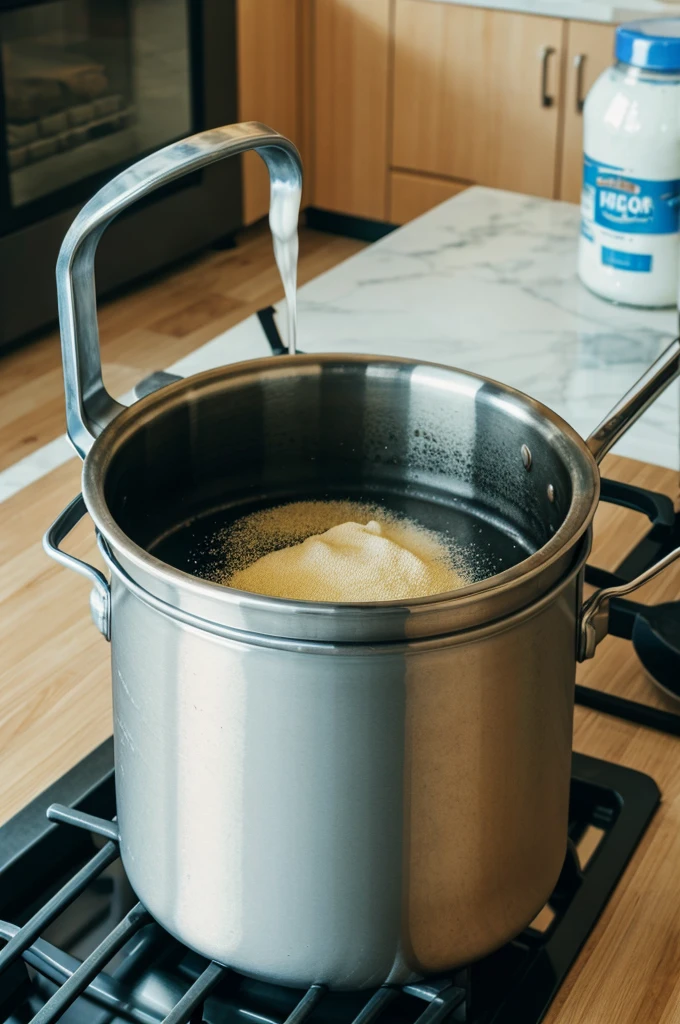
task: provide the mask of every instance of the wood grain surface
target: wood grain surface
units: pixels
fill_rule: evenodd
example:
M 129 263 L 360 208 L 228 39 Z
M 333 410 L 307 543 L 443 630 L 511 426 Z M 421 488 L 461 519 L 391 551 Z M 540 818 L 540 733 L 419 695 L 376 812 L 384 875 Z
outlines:
M 424 172 L 547 197 L 553 197 L 557 149 L 560 100 L 560 70 L 563 24 L 560 19 L 444 3 L 426 3 L 421 0 L 396 0 L 392 167 Z M 541 104 L 542 52 L 547 47 L 552 51 L 547 58 L 546 94 L 553 100 L 549 106 Z
M 396 224 L 404 224 L 464 190 L 467 184 L 428 175 L 392 170 L 390 176 L 389 222 Z
M 99 323 L 105 383 L 113 395 L 121 395 L 151 371 L 165 368 L 253 313 L 282 297 L 282 288 L 273 257 L 271 235 L 265 221 L 240 233 L 236 248 L 225 251 L 205 251 L 99 305 Z M 27 346 L 0 356 L 0 470 L 7 468 L 65 431 L 62 371 L 58 332 L 54 330 Z M 303 284 L 364 247 L 363 242 L 302 228 L 300 232 L 299 284 Z
M 389 60 L 389 0 L 315 0 L 312 11 L 314 68 L 313 77 L 314 138 L 313 143 L 313 204 L 324 209 L 385 221 L 387 213 L 388 64 Z
M 238 121 L 261 121 L 290 139 L 299 147 L 301 131 L 299 101 L 299 78 L 301 35 L 299 0 L 238 0 L 237 9 Z M 269 175 L 261 158 L 254 152 L 243 154 L 243 222 L 250 225 L 268 213 L 270 185 Z

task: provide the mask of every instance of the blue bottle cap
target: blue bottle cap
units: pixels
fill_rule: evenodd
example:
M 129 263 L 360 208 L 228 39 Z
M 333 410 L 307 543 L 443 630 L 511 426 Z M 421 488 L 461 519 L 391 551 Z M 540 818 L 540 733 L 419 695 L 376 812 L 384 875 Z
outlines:
M 643 19 L 642 20 L 621 25 L 616 29 L 615 44 L 615 56 L 618 61 L 648 70 L 660 72 L 680 72 L 680 18 Z

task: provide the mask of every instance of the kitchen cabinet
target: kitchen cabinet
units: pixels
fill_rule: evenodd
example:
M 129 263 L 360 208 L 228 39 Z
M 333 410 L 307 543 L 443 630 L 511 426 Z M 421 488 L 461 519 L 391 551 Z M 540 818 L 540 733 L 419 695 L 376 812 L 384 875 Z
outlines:
M 449 180 L 401 171 L 391 171 L 390 176 L 389 189 L 388 220 L 395 224 L 403 224 L 424 213 L 428 210 L 465 189 L 469 185 Z
M 402 224 L 473 183 L 579 202 L 582 158 L 582 102 L 593 81 L 611 61 L 615 26 L 425 0 L 238 0 L 239 116 L 263 121 L 293 139 L 301 150 L 305 167 L 304 203 L 330 212 Z M 244 223 L 251 223 L 268 213 L 269 186 L 266 171 L 256 154 L 244 157 L 243 203 Z
M 313 106 L 313 205 L 325 210 L 384 221 L 387 216 L 387 163 L 390 0 L 315 0 L 312 8 L 313 70 L 313 88 L 309 99 Z
M 583 102 L 587 93 L 600 73 L 612 63 L 615 28 L 610 25 L 601 25 L 579 21 L 573 21 L 566 24 L 566 81 L 564 93 L 564 118 L 559 198 L 573 202 L 580 202 L 582 175 L 582 162 Z
M 560 111 L 560 69 L 563 23 L 560 19 L 419 0 L 396 0 L 392 167 L 463 179 L 481 184 L 550 197 L 554 194 Z
M 265 123 L 297 143 L 302 127 L 299 106 L 300 87 L 298 58 L 302 35 L 299 0 L 238 0 L 237 13 L 238 104 L 240 121 L 256 120 Z M 269 207 L 269 177 L 261 158 L 253 152 L 243 155 L 243 222 L 250 224 L 267 214 Z

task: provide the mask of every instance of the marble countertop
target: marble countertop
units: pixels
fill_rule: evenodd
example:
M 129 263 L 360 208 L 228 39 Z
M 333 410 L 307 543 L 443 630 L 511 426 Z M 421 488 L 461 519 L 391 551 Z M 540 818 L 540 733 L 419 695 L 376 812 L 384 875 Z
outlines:
M 674 309 L 653 311 L 614 305 L 589 293 L 577 279 L 576 266 L 580 211 L 574 205 L 477 187 L 458 195 L 310 282 L 299 291 L 299 347 L 306 352 L 361 352 L 412 357 L 454 365 L 503 381 L 549 405 L 586 437 L 677 334 L 678 314 Z M 674 384 L 664 393 L 613 449 L 619 454 L 673 468 L 680 468 L 680 385 Z M 232 360 L 267 351 L 258 318 L 252 317 L 171 368 L 184 374 L 217 364 L 228 353 Z M 277 316 L 283 332 L 284 315 Z
M 579 209 L 569 204 L 477 187 L 462 193 L 401 228 L 305 285 L 299 292 L 299 347 L 306 352 L 359 352 L 405 356 L 458 366 L 505 382 L 549 405 L 586 437 L 676 335 L 678 318 L 676 310 L 648 311 L 613 305 L 590 294 L 576 278 Z M 680 468 L 680 385 L 672 385 L 613 449 L 620 454 L 671 468 Z M 252 316 L 167 369 L 185 375 L 240 360 L 272 354 L 257 316 Z M 73 450 L 62 436 L 0 474 L 1 501 L 73 456 Z
M 421 0 L 425 2 L 456 3 L 461 5 L 513 11 L 537 15 L 615 24 L 639 18 L 680 16 L 680 4 L 661 0 Z

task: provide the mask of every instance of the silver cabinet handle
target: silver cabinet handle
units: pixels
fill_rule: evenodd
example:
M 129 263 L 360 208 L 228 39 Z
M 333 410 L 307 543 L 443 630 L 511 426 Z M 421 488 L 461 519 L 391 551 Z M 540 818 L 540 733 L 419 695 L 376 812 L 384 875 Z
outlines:
M 556 53 L 556 48 L 549 46 L 545 46 L 540 50 L 541 66 L 541 105 L 544 107 L 553 107 L 555 100 L 554 96 L 549 95 L 547 89 L 548 69 L 550 57 Z
M 576 73 L 575 96 L 575 108 L 577 113 L 580 114 L 583 112 L 585 101 L 583 94 L 583 77 L 586 55 L 584 54 L 577 54 L 574 58 L 573 63 Z
M 248 122 L 209 130 L 171 144 L 132 165 L 115 177 L 90 199 L 75 218 L 63 241 L 57 263 L 57 289 L 66 399 L 67 432 L 74 447 L 83 459 L 99 434 L 124 408 L 107 391 L 103 383 L 97 321 L 94 262 L 97 245 L 106 227 L 121 212 L 160 187 L 227 157 L 255 149 L 269 169 L 272 193 L 285 194 L 302 185 L 302 167 L 296 147 L 280 134 L 257 122 Z
M 92 583 L 93 587 L 90 597 L 91 615 L 96 626 L 107 640 L 111 640 L 111 598 L 109 584 L 102 572 L 93 566 L 61 550 L 59 546 L 86 513 L 87 509 L 82 495 L 77 495 L 60 514 L 44 535 L 43 546 L 47 554 L 56 561 L 82 575 Z
M 578 643 L 578 660 L 583 661 L 593 657 L 598 644 L 608 634 L 610 603 L 612 598 L 625 596 L 638 589 L 665 569 L 680 557 L 680 546 L 670 552 L 658 562 L 632 581 L 621 585 L 597 591 L 582 605 Z

